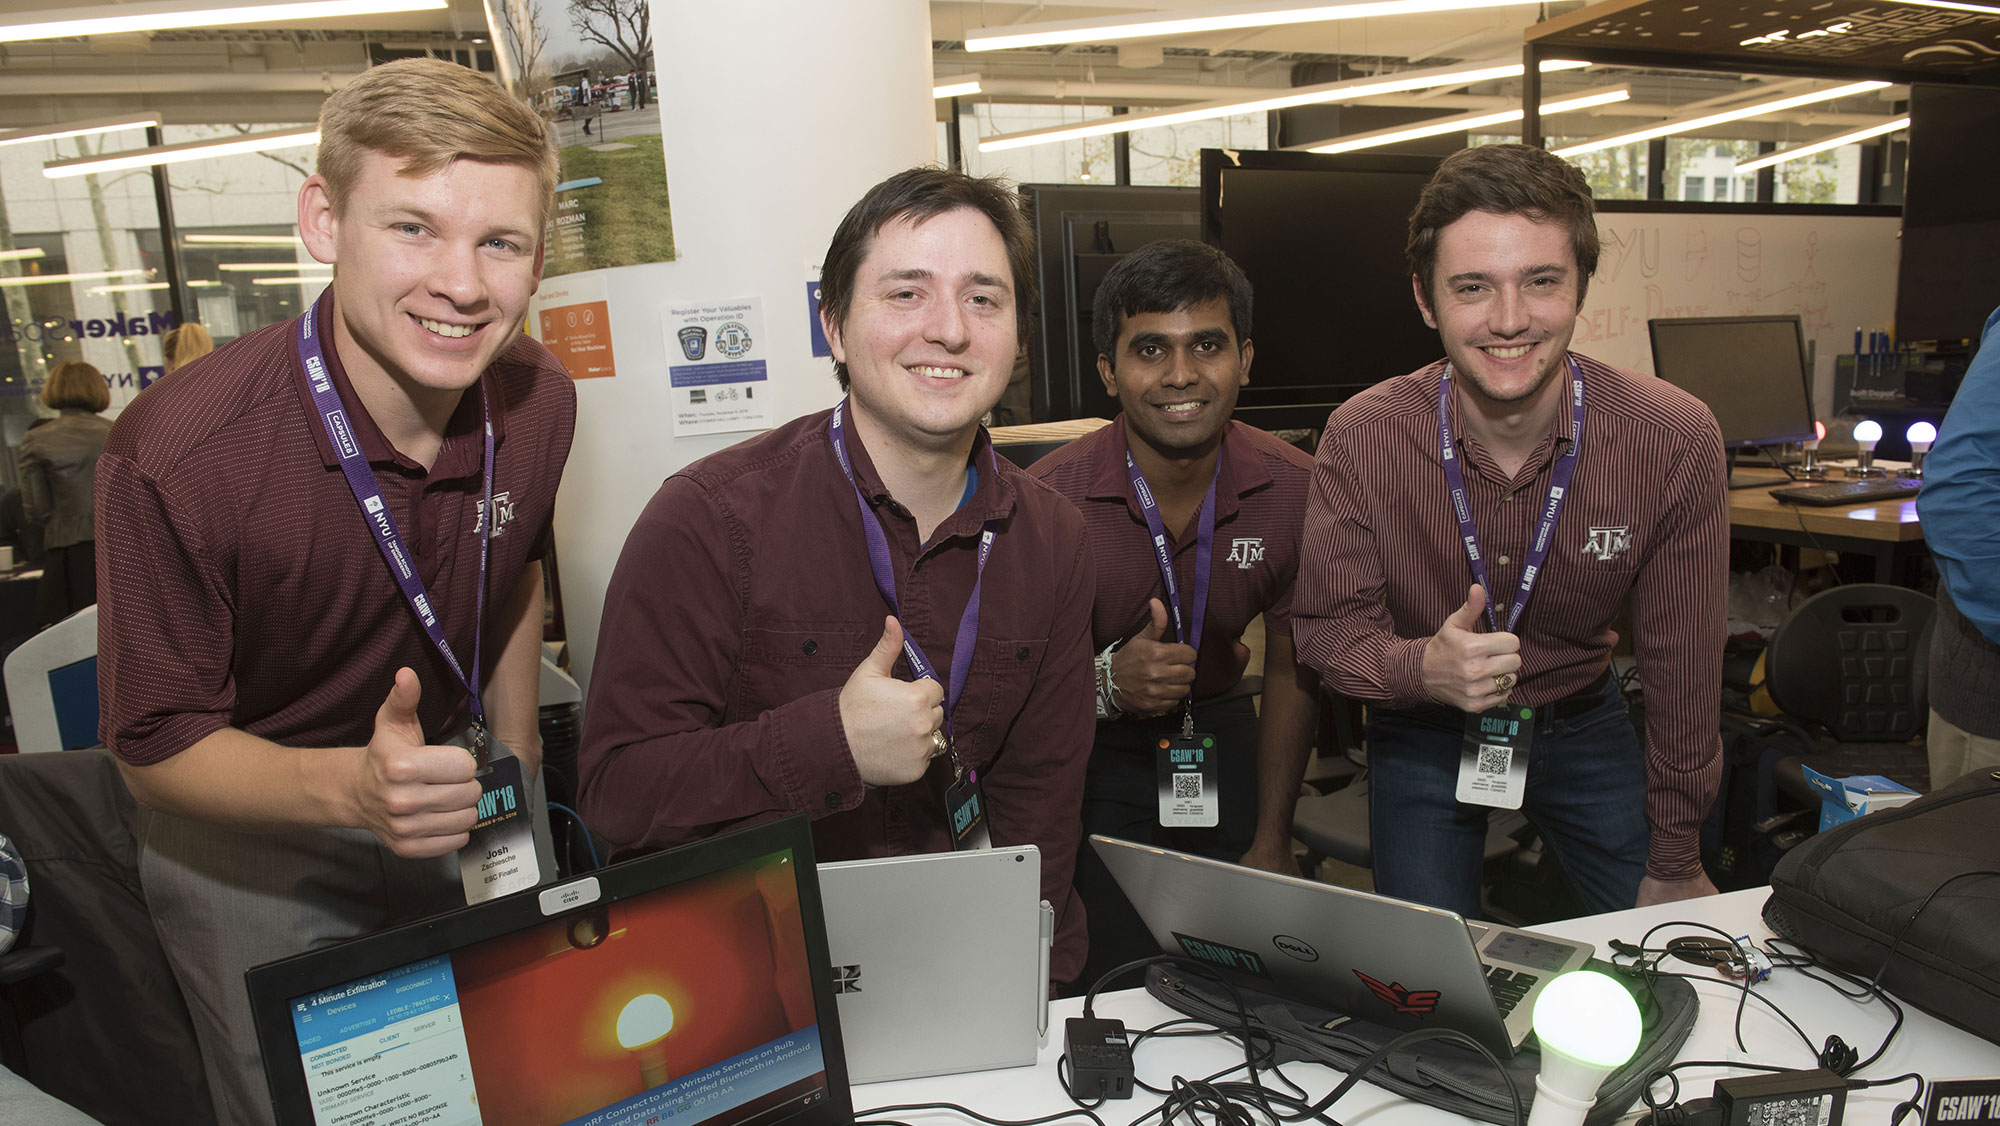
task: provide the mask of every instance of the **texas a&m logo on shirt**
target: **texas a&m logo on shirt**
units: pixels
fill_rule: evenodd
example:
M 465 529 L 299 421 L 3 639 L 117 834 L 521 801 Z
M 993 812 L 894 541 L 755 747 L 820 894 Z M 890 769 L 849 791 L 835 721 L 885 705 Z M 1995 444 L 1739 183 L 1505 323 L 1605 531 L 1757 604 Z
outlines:
M 1231 549 L 1226 561 L 1236 563 L 1240 569 L 1248 569 L 1264 559 L 1264 547 L 1260 536 L 1246 538 L 1232 538 Z
M 1632 538 L 1629 526 L 1609 527 L 1592 526 L 1589 530 L 1589 537 L 1581 549 L 1581 554 L 1595 557 L 1601 562 L 1612 561 L 1632 547 Z
M 513 520 L 515 513 L 511 493 L 503 491 L 494 494 L 493 501 L 497 514 L 492 533 L 493 538 L 497 538 L 504 534 L 506 526 Z M 477 509 L 473 531 L 475 535 L 480 534 L 483 529 L 486 505 L 482 497 L 475 501 Z

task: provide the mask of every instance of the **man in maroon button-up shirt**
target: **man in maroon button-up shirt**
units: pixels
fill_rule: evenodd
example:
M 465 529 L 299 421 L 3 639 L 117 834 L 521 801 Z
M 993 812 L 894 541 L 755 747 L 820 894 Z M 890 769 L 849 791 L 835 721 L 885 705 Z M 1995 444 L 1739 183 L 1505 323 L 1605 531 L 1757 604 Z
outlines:
M 583 813 L 623 854 L 681 843 L 733 826 L 801 811 L 815 816 L 815 849 L 822 860 L 949 850 L 954 842 L 945 807 L 955 759 L 979 776 L 993 844 L 1040 846 L 1044 895 L 1058 910 L 1054 978 L 1073 979 L 1083 961 L 1082 912 L 1070 888 L 1084 771 L 1093 725 L 1089 640 L 1092 573 L 1080 517 L 1066 501 L 994 454 L 979 421 L 1005 388 L 1032 301 L 1032 238 L 1011 194 L 996 183 L 920 168 L 878 184 L 841 222 L 822 269 L 823 323 L 849 400 L 839 418 L 851 485 L 824 411 L 690 465 L 666 481 L 631 532 L 608 589 L 581 750 Z M 900 645 L 906 634 L 949 687 L 953 708 L 937 679 L 911 679 Z M 893 603 L 878 586 L 864 527 L 877 521 Z M 976 633 L 961 622 L 976 589 Z M 991 556 L 980 571 L 981 537 L 991 531 Z M 953 658 L 970 666 L 960 685 Z

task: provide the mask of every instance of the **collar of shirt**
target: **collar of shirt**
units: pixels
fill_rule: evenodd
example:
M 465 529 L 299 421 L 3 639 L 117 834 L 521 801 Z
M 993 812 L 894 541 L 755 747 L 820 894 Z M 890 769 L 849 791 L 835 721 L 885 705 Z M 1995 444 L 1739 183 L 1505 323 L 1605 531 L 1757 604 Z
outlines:
M 1570 442 L 1571 403 L 1567 393 L 1558 402 L 1559 409 L 1552 412 L 1549 427 L 1523 464 L 1518 474 L 1511 479 L 1504 473 L 1476 437 L 1470 434 L 1464 426 L 1459 396 L 1453 394 L 1450 407 L 1454 437 L 1458 445 L 1467 454 L 1466 462 L 1474 466 L 1481 476 L 1504 486 L 1516 486 L 1534 480 L 1553 463 L 1560 449 Z M 1562 366 L 1550 378 L 1568 386 L 1570 357 L 1566 352 Z M 1443 370 L 1441 363 L 1430 369 L 1432 407 L 1436 400 L 1436 380 Z
M 1248 440 L 1239 433 L 1239 423 L 1233 420 L 1226 424 L 1220 448 L 1216 486 L 1218 524 L 1236 514 L 1240 507 L 1241 498 L 1274 483 L 1270 470 Z M 1124 501 L 1135 523 L 1144 524 L 1144 516 L 1134 495 L 1125 463 L 1127 443 L 1123 414 L 1099 432 L 1106 436 L 1094 454 L 1095 463 L 1086 496 L 1093 500 Z
M 391 466 L 409 473 L 424 475 L 422 467 L 396 451 L 363 406 L 353 388 L 339 356 L 331 327 L 331 301 L 321 303 L 321 342 L 331 381 L 348 413 L 350 427 L 371 465 Z M 480 396 L 470 393 L 463 395 L 446 428 L 440 452 L 428 476 L 436 481 L 483 475 Z M 311 388 L 294 347 L 287 354 L 287 362 L 313 437 L 326 469 L 339 469 L 339 458 L 314 405 Z M 505 440 L 506 403 L 490 368 L 481 375 L 479 386 L 491 398 L 496 451 Z
M 1006 519 L 1016 506 L 1016 486 L 1007 474 L 982 471 L 977 474 L 976 489 L 970 501 L 963 503 L 934 530 L 930 539 L 921 549 L 928 551 L 953 538 L 979 536 L 987 520 Z M 906 507 L 890 495 L 856 429 L 850 425 L 845 428 L 845 442 L 856 484 L 871 506 L 879 511 L 885 508 L 903 522 L 912 519 Z M 978 429 L 968 460 L 968 466 L 990 465 L 987 452 L 992 443 L 984 426 Z M 838 477 L 841 473 L 822 414 L 819 428 L 831 472 Z

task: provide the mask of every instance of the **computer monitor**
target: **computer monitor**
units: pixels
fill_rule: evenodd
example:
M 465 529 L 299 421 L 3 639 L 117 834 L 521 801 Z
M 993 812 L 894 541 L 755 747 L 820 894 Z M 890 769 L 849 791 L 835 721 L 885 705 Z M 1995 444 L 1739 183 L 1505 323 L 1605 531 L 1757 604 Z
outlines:
M 1800 318 L 1795 315 L 1651 319 L 1649 323 L 1655 374 L 1698 398 L 1711 409 L 1717 419 L 1726 450 L 1733 451 L 1812 439 L 1815 432 Z M 1731 481 L 1732 487 L 1748 487 L 1770 481 Z
M 7 697 L 18 748 L 24 753 L 97 747 L 99 714 L 97 683 L 97 606 L 93 604 L 30 637 L 5 658 L 4 669 Z

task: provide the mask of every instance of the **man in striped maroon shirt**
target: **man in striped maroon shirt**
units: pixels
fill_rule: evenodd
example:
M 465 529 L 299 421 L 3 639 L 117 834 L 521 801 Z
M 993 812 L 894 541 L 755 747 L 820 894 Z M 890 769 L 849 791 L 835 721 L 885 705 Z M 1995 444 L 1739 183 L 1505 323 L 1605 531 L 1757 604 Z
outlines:
M 1714 799 L 1720 773 L 1719 694 L 1726 591 L 1727 509 L 1719 428 L 1703 404 L 1662 381 L 1611 367 L 1566 350 L 1599 249 L 1590 191 L 1579 171 L 1540 149 L 1504 144 L 1460 150 L 1442 163 L 1411 217 L 1409 250 L 1417 306 L 1443 340 L 1447 360 L 1371 387 L 1333 413 L 1316 460 L 1293 623 L 1299 658 L 1337 690 L 1370 703 L 1371 837 L 1376 888 L 1387 894 L 1477 914 L 1487 806 L 1518 803 L 1530 816 L 1588 908 L 1607 910 L 1714 893 L 1699 858 L 1698 829 Z M 1647 712 L 1643 750 L 1609 670 L 1613 621 L 1628 594 Z M 1480 717 L 1518 718 L 1522 707 L 1534 710 L 1511 745 Z
M 1098 573 L 1091 613 L 1100 718 L 1085 783 L 1084 831 L 1147 842 L 1295 875 L 1291 846 L 1292 812 L 1315 730 L 1316 686 L 1294 663 L 1288 614 L 1298 559 L 1299 520 L 1310 478 L 1311 460 L 1284 441 L 1230 418 L 1253 358 L 1251 283 L 1225 254 L 1203 243 L 1172 239 L 1148 244 L 1116 264 L 1097 291 L 1094 314 L 1099 373 L 1123 411 L 1114 423 L 1049 455 L 1030 472 L 1072 501 L 1083 515 Z M 1087 909 L 1092 947 L 1084 979 L 1156 950 L 1147 930 L 1091 848 L 1078 858 L 1077 887 Z M 1215 736 L 1219 753 L 1214 827 L 1200 827 L 1162 810 L 1159 741 L 1182 734 L 1185 708 L 1199 734 Z M 1261 613 L 1266 637 L 1262 714 L 1239 690 L 1247 652 L 1239 639 Z M 1153 500 L 1175 579 L 1169 591 L 1141 491 Z

